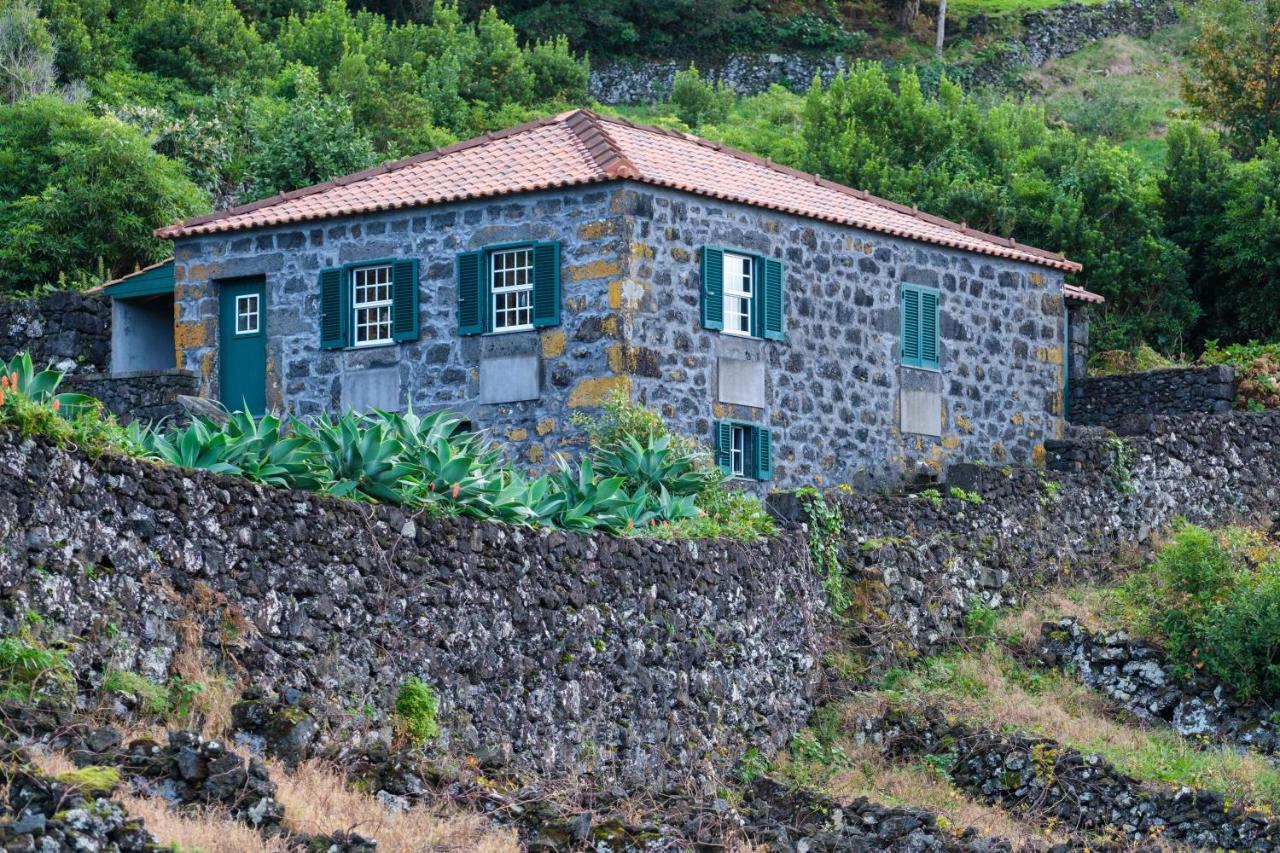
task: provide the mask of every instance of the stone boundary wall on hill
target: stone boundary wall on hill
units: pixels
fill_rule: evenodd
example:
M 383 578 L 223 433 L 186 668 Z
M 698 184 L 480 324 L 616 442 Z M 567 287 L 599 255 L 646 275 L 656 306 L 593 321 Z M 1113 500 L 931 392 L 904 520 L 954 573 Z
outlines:
M 1144 37 L 1177 21 L 1177 4 L 1171 0 L 1112 0 L 1096 4 L 1069 3 L 1025 13 L 1015 35 L 986 52 L 981 62 L 961 70 L 973 84 L 1002 85 L 1013 72 L 1025 67 L 1037 67 L 1054 58 L 1072 54 L 1095 40 L 1123 34 Z M 758 94 L 778 83 L 800 93 L 806 89 L 817 74 L 826 83 L 853 61 L 845 55 L 785 52 L 762 54 L 735 54 L 719 57 L 704 57 L 694 60 L 705 78 L 725 82 L 741 95 Z M 676 73 L 689 67 L 690 57 L 675 59 L 625 60 L 593 62 L 588 86 L 589 96 L 605 104 L 645 103 L 668 98 Z M 982 37 L 990 22 L 985 18 L 972 19 L 965 33 L 968 37 Z
M 110 300 L 100 295 L 69 291 L 58 291 L 44 296 L 20 299 L 0 298 L 0 358 L 9 359 L 19 352 L 29 352 L 35 364 L 41 368 L 53 364 L 65 372 L 98 372 L 109 370 L 111 345 L 111 311 Z
M 116 415 L 122 423 L 137 420 L 155 422 L 162 420 L 179 421 L 185 419 L 186 413 L 177 398 L 181 395 L 196 396 L 199 390 L 199 377 L 191 371 L 170 369 L 113 374 L 104 373 L 74 374 L 65 378 L 61 389 L 90 395 L 102 401 L 106 409 Z
M 551 775 L 593 773 L 629 786 L 675 787 L 730 767 L 748 746 L 772 752 L 808 717 L 819 671 L 816 622 L 822 605 L 804 536 L 793 532 L 753 545 L 714 541 L 674 542 L 540 531 L 423 514 L 256 486 L 244 481 L 113 456 L 96 459 L 0 430 L 0 634 L 11 634 L 38 613 L 44 628 L 75 640 L 76 673 L 93 681 L 110 665 L 163 680 L 180 647 L 189 654 L 197 637 L 207 664 L 250 687 L 329 699 L 352 725 L 386 725 L 399 685 L 412 674 L 435 686 L 440 695 L 441 749 Z
M 965 615 L 977 600 L 998 607 L 1027 589 L 1075 579 L 1148 556 L 1155 538 L 1178 518 L 1216 526 L 1237 520 L 1271 527 L 1280 511 L 1280 409 L 1263 412 L 1150 418 L 1139 434 L 1120 437 L 1099 428 L 1072 428 L 1068 439 L 1047 443 L 1047 468 L 1003 468 L 975 465 L 952 466 L 941 490 L 909 496 L 829 492 L 827 498 L 842 516 L 841 562 L 854 581 L 855 618 L 875 667 L 942 651 L 965 632 Z M 793 496 L 774 496 L 774 507 L 787 518 L 804 519 L 801 503 Z
M 1072 384 L 1069 415 L 1073 424 L 1089 426 L 1117 426 L 1124 419 L 1135 416 L 1174 415 L 1229 412 L 1233 407 L 1235 392 L 1234 370 L 1228 364 L 1205 367 L 1176 368 L 1107 376 L 1088 377 Z

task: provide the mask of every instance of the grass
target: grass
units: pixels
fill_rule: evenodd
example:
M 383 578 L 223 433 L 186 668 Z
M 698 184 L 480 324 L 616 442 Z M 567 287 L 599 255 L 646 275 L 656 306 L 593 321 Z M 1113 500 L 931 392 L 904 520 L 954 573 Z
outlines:
M 514 831 L 493 829 L 483 815 L 417 806 L 401 812 L 390 812 L 371 795 L 351 789 L 337 769 L 319 761 L 309 761 L 290 771 L 278 762 L 268 762 L 271 779 L 277 784 L 277 797 L 285 808 L 287 828 L 300 834 L 327 835 L 337 831 L 354 832 L 377 839 L 380 853 L 416 853 L 423 850 L 470 851 L 477 853 L 513 853 L 519 849 Z M 217 809 L 172 811 L 163 798 L 138 796 L 119 789 L 113 796 L 131 817 L 140 818 L 159 843 L 178 850 L 205 853 L 287 853 L 291 848 L 279 839 L 269 839 Z M 60 778 L 82 777 L 87 770 L 106 770 L 102 768 L 77 769 L 66 754 L 50 751 L 32 752 L 32 760 L 42 772 Z
M 1024 81 L 1044 106 L 1049 118 L 1068 124 L 1080 134 L 1106 137 L 1153 164 L 1163 164 L 1165 147 L 1163 141 L 1171 117 L 1186 109 L 1181 94 L 1183 62 L 1192 33 L 1191 26 L 1181 24 L 1158 31 L 1145 40 L 1123 35 L 1100 40 L 1071 55 L 1051 61 L 1024 76 Z
M 1220 791 L 1232 801 L 1273 809 L 1280 806 L 1280 770 L 1260 756 L 1179 736 L 1170 729 L 1129 724 L 1105 698 L 1076 680 L 1070 673 L 1027 667 L 1002 645 L 993 642 L 976 649 L 928 659 L 910 673 L 896 673 L 886 680 L 886 691 L 853 700 L 844 711 L 851 716 L 880 701 L 920 700 L 944 706 L 948 711 L 977 724 L 1054 739 L 1078 750 L 1098 753 L 1124 772 L 1146 781 Z

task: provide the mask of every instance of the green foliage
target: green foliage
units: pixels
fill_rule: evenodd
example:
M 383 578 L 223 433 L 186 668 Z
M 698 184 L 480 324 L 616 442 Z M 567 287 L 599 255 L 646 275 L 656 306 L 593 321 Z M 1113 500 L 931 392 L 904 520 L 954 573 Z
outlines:
M 422 746 L 438 737 L 441 733 L 437 717 L 439 706 L 439 699 L 435 690 L 416 676 L 411 676 L 402 683 L 397 695 L 395 705 L 395 718 L 397 727 L 404 737 L 416 746 Z
M 969 602 L 964 615 L 966 634 L 969 638 L 982 639 L 989 639 L 995 635 L 995 629 L 1000 617 L 999 609 L 983 602 L 980 598 L 974 597 Z
M 1198 362 L 1207 365 L 1226 364 L 1232 366 L 1236 376 L 1236 406 L 1243 409 L 1258 410 L 1280 407 L 1280 343 L 1264 344 L 1252 341 L 1246 344 L 1234 344 L 1220 348 L 1216 340 L 1209 340 Z
M 1122 601 L 1139 631 L 1162 642 L 1171 659 L 1181 665 L 1185 673 L 1200 670 L 1234 687 L 1243 697 L 1274 701 L 1280 697 L 1280 665 L 1274 660 L 1274 649 L 1280 646 L 1280 550 L 1263 533 L 1241 527 L 1212 531 L 1193 525 L 1182 525 L 1148 568 L 1130 578 L 1124 588 Z
M 75 677 L 67 658 L 70 649 L 59 645 L 48 645 L 39 641 L 27 627 L 22 627 L 16 635 L 0 637 L 0 698 L 33 703 L 38 697 L 66 703 L 74 699 L 76 687 Z
M 30 0 L 5 0 L 0 6 L 0 103 L 10 104 L 22 99 L 51 92 L 56 84 L 56 72 L 54 66 L 54 42 L 46 21 L 39 17 L 38 10 Z
M 750 784 L 768 772 L 770 762 L 755 746 L 747 749 L 734 772 L 735 779 L 744 786 Z
M 673 82 L 669 105 L 676 116 L 688 126 L 696 128 L 705 123 L 714 124 L 725 120 L 733 104 L 735 97 L 732 89 L 718 81 L 708 82 L 702 79 L 695 65 L 691 63 L 687 69 L 676 74 Z
M 847 587 L 848 580 L 840 554 L 841 543 L 843 535 L 842 518 L 838 509 L 830 505 L 822 493 L 810 486 L 796 490 L 796 496 L 804 506 L 808 519 L 808 542 L 811 558 L 821 577 L 831 610 L 838 615 L 844 613 L 853 603 Z
M 263 46 L 257 32 L 248 26 L 231 0 L 146 0 L 141 6 L 140 17 L 132 29 L 132 54 L 138 69 L 181 81 L 197 92 L 207 93 L 223 81 L 237 77 L 255 77 L 263 75 L 274 62 L 273 52 Z
M 172 708 L 168 689 L 136 673 L 120 670 L 110 670 L 104 675 L 100 690 L 105 694 L 120 694 L 130 697 L 142 712 L 154 716 L 164 718 L 170 714 Z
M 1132 480 L 1131 468 L 1133 452 L 1132 447 L 1123 439 L 1114 435 L 1109 435 L 1105 440 L 1108 457 L 1108 476 L 1114 488 L 1123 495 L 1131 494 L 1136 490 Z
M 983 503 L 983 499 L 980 494 L 956 487 L 950 487 L 948 493 L 950 497 L 972 505 L 978 505 Z
M 87 797 L 106 797 L 119 785 L 121 779 L 119 770 L 113 767 L 93 765 L 83 767 L 58 773 L 53 778 L 58 782 L 76 790 Z
M 111 276 L 162 258 L 169 248 L 150 234 L 153 229 L 207 209 L 208 200 L 182 173 L 181 166 L 154 152 L 138 131 L 111 116 L 95 117 L 87 108 L 52 97 L 39 97 L 0 107 L 0 235 L 0 293 L 28 289 L 37 282 L 57 282 L 63 273 L 75 283 L 86 282 L 101 262 Z

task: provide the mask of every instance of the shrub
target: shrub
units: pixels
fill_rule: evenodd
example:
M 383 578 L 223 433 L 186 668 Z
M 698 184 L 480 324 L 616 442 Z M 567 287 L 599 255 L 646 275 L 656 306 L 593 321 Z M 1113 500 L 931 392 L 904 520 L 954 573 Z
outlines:
M 76 683 L 74 674 L 67 659 L 68 650 L 64 647 L 47 645 L 38 641 L 27 629 L 21 629 L 17 635 L 0 637 L 0 698 L 26 702 L 32 702 L 41 697 L 64 701 L 74 698 Z
M 1280 697 L 1280 665 L 1274 661 L 1274 650 L 1280 647 L 1280 549 L 1261 532 L 1236 527 L 1213 531 L 1184 523 L 1147 569 L 1129 580 L 1121 597 L 1137 630 L 1163 643 L 1171 660 L 1186 674 L 1201 670 L 1237 689 L 1243 697 L 1272 701 Z
M 1199 360 L 1200 364 L 1211 365 L 1227 364 L 1235 369 L 1237 378 L 1235 403 L 1238 408 L 1257 410 L 1280 407 L 1280 343 L 1262 344 L 1254 341 L 1222 347 L 1214 340 L 1208 340 Z
M 720 83 L 704 81 L 695 66 L 691 63 L 688 69 L 677 73 L 674 78 L 670 100 L 670 106 L 678 118 L 690 127 L 695 128 L 702 124 L 716 124 L 724 121 L 733 107 L 735 95 L 731 87 Z
M 434 689 L 416 676 L 410 676 L 402 684 L 398 692 L 395 705 L 395 717 L 396 727 L 404 737 L 416 745 L 421 746 L 441 735 L 437 717 L 439 706 L 439 698 Z

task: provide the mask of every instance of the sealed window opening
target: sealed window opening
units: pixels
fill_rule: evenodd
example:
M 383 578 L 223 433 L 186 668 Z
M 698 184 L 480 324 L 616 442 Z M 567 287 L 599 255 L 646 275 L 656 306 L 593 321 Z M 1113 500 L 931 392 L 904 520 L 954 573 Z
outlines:
M 259 310 L 259 298 L 257 294 L 236 296 L 236 335 L 243 335 L 256 334 L 260 329 Z
M 747 336 L 752 335 L 753 302 L 755 290 L 753 277 L 754 265 L 754 257 L 725 252 L 724 256 L 723 275 L 723 329 L 726 333 Z
M 354 346 L 363 346 L 393 343 L 392 320 L 393 292 L 392 283 L 392 268 L 389 264 L 352 269 Z
M 491 252 L 490 259 L 493 314 L 492 328 L 496 331 L 507 331 L 533 329 L 532 315 L 534 280 L 533 248 L 519 248 Z

